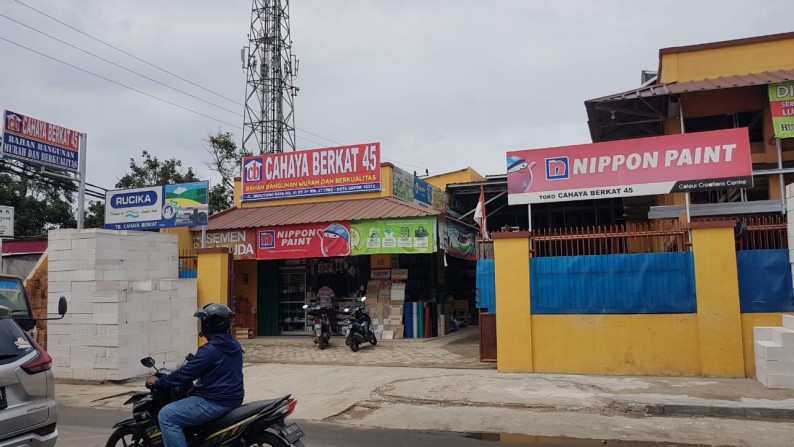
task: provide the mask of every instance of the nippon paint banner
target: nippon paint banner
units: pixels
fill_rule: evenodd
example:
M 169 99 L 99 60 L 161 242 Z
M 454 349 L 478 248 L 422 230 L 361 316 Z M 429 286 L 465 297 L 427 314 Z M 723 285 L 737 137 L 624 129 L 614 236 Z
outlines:
M 242 201 L 254 201 L 275 199 L 377 191 L 381 190 L 380 143 L 364 144 L 260 155 L 245 157 L 242 162 Z
M 105 228 L 117 230 L 147 230 L 170 227 L 206 225 L 208 221 L 208 181 L 197 182 L 123 190 L 114 190 L 106 191 L 105 210 Z
M 347 256 L 351 254 L 350 233 L 350 221 L 345 221 L 335 222 L 289 225 L 260 228 L 257 232 L 257 259 L 261 260 L 328 257 Z
M 679 192 L 702 191 L 735 188 L 748 188 L 753 186 L 750 144 L 747 128 L 731 129 L 606 142 L 562 147 L 506 152 L 509 205 L 651 195 Z
M 5 109 L 4 115 L 3 156 L 16 159 L 24 162 L 46 166 L 73 172 L 79 172 L 79 152 L 80 132 L 68 129 L 11 111 Z
M 768 90 L 770 105 L 775 137 L 780 138 L 794 138 L 794 82 L 788 82 L 784 83 L 769 84 Z

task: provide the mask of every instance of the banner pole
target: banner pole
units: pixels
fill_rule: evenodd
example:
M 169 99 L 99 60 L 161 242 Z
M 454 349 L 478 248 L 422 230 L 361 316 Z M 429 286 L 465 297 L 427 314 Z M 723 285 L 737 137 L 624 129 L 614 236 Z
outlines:
M 78 211 L 77 228 L 81 231 L 84 227 L 85 196 L 86 182 L 86 163 L 87 133 L 80 133 L 79 158 L 79 182 L 78 205 Z

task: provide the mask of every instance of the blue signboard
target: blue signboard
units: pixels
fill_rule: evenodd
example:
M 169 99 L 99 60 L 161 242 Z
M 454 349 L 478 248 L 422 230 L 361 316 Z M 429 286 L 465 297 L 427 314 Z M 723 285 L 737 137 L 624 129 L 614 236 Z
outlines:
M 105 207 L 105 228 L 119 230 L 148 230 L 171 227 L 205 225 L 208 220 L 208 181 L 197 182 L 123 190 L 107 191 Z
M 414 177 L 414 183 L 413 187 L 414 191 L 414 200 L 426 206 L 431 206 L 432 202 L 432 186 L 428 183 L 418 177 Z
M 6 110 L 4 116 L 3 153 L 5 157 L 13 158 L 21 161 L 55 168 L 73 172 L 79 172 L 79 152 L 80 136 L 79 132 L 68 129 L 13 112 Z

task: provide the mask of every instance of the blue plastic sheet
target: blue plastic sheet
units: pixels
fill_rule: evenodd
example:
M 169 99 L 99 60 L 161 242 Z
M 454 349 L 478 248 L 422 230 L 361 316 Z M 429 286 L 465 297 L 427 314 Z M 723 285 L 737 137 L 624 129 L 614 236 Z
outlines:
M 476 305 L 477 309 L 483 309 L 487 308 L 489 313 L 495 313 L 495 272 L 493 259 L 478 259 L 476 265 L 476 286 L 478 291 Z

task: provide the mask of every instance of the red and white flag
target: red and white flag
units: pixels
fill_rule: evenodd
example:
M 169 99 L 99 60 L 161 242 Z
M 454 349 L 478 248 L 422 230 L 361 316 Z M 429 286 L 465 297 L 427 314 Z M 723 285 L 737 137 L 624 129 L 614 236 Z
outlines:
M 480 233 L 483 238 L 486 239 L 488 238 L 486 217 L 486 206 L 484 192 L 482 185 L 481 187 L 481 191 L 477 205 L 474 214 L 473 218 L 476 223 L 480 226 Z

